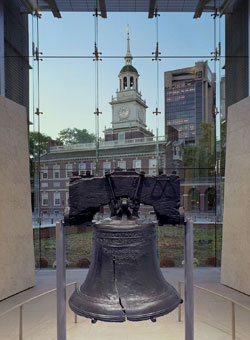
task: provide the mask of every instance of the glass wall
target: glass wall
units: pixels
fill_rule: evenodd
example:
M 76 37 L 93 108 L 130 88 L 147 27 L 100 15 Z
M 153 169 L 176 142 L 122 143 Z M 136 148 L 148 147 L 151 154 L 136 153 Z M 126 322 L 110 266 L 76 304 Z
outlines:
M 34 202 L 34 211 L 33 215 L 35 255 L 37 268 L 44 267 L 55 268 L 55 222 L 63 217 L 64 209 L 68 207 L 68 193 L 71 174 L 100 176 L 117 168 L 142 170 L 148 175 L 156 175 L 159 169 L 168 174 L 175 173 L 180 176 L 181 196 L 179 201 L 187 216 L 194 220 L 194 253 L 196 266 L 220 266 L 223 217 L 223 194 L 225 147 L 225 124 L 224 17 L 215 16 L 205 13 L 197 20 L 187 13 L 161 13 L 160 17 L 148 19 L 146 13 L 121 14 L 112 12 L 106 20 L 84 13 L 65 13 L 59 22 L 44 12 L 42 18 L 30 17 L 30 46 L 43 53 L 31 58 L 30 86 L 32 135 L 36 150 L 32 158 Z M 88 267 L 91 260 L 91 250 L 92 226 L 83 225 L 66 227 L 66 249 L 67 267 Z M 183 226 L 166 226 L 158 228 L 158 253 L 161 266 L 183 266 Z M 135 78 L 137 87 L 121 89 L 122 69 L 127 65 L 136 69 L 127 68 L 124 75 Z M 142 217 L 151 216 L 153 220 L 152 207 L 142 206 L 140 212 Z M 102 207 L 95 218 L 100 219 L 109 215 L 108 207 Z M 127 52 L 128 38 L 133 59 L 124 59 Z M 129 34 L 124 30 L 130 22 Z M 162 55 L 157 54 L 157 45 Z

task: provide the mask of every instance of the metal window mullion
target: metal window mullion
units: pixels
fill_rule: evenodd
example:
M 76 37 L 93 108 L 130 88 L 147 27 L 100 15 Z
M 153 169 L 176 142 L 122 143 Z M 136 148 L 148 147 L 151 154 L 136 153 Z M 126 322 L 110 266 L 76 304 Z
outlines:
M 0 0 L 0 95 L 4 97 L 5 95 L 5 61 L 4 42 L 4 0 Z

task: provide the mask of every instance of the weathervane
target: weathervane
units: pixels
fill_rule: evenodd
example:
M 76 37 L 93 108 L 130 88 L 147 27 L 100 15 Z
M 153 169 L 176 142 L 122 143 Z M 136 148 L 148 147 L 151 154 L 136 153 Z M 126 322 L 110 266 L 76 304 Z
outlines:
M 129 27 L 130 29 L 129 24 L 127 24 L 126 31 L 128 36 L 128 38 L 130 33 L 129 32 Z

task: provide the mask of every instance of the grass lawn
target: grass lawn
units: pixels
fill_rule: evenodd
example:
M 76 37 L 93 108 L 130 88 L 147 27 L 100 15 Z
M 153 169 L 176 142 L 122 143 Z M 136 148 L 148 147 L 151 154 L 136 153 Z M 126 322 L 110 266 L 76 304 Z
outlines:
M 160 262 L 168 258 L 174 266 L 181 266 L 184 258 L 184 231 L 183 226 L 164 226 L 157 228 L 157 245 L 160 243 L 160 248 L 157 246 Z M 199 266 L 206 266 L 207 258 L 216 256 L 218 260 L 220 260 L 221 254 L 221 249 L 222 229 L 220 225 L 217 225 L 216 234 L 214 224 L 209 227 L 200 225 L 195 225 L 194 230 L 194 256 L 197 260 Z M 76 267 L 78 259 L 86 258 L 91 260 L 92 229 L 85 229 L 80 233 L 70 234 L 66 235 L 66 253 L 67 265 L 71 267 Z M 41 257 L 45 259 L 48 263 L 48 267 L 52 267 L 55 266 L 56 251 L 56 240 L 54 236 L 47 238 L 42 238 L 39 243 L 38 232 L 34 240 L 35 252 L 35 256 L 38 261 L 39 257 L 39 249 L 41 246 Z M 218 261 L 217 266 L 221 263 Z M 215 245 L 215 239 L 216 241 L 216 248 Z

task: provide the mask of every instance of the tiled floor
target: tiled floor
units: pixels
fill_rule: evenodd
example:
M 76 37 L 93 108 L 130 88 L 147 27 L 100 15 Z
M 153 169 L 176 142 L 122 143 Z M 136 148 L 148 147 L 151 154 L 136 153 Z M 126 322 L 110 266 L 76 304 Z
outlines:
M 67 340 L 157 340 L 184 340 L 184 322 L 177 322 L 178 314 L 177 310 L 164 317 L 158 318 L 156 324 L 150 321 L 115 323 L 110 323 L 98 322 L 94 325 L 87 319 L 78 317 L 78 323 L 74 324 L 74 315 L 67 307 Z M 195 289 L 195 340 L 231 340 L 231 304 L 217 297 Z M 31 302 L 23 307 L 23 340 L 56 340 L 56 294 L 52 293 Z M 249 307 L 250 307 L 250 297 L 233 290 L 227 287 L 220 285 L 219 281 L 220 277 L 220 271 L 216 268 L 195 268 L 195 283 L 198 285 L 232 298 L 237 301 Z M 41 293 L 49 290 L 55 288 L 55 271 L 51 270 L 41 270 L 36 273 L 36 287 L 0 302 L 0 314 L 13 306 Z M 17 309 L 0 318 L 0 340 L 11 340 L 18 339 L 19 329 L 19 314 Z M 245 311 L 236 306 L 236 320 L 237 340 L 250 340 L 250 312 Z M 163 269 L 164 276 L 170 283 L 176 286 L 178 281 L 183 279 L 183 269 L 179 268 Z M 88 270 L 67 270 L 67 282 L 72 282 L 76 281 L 81 285 Z M 73 285 L 67 289 L 67 299 L 73 291 Z

